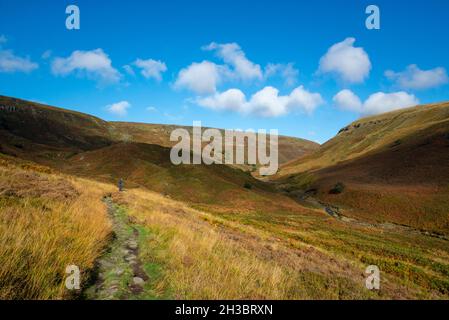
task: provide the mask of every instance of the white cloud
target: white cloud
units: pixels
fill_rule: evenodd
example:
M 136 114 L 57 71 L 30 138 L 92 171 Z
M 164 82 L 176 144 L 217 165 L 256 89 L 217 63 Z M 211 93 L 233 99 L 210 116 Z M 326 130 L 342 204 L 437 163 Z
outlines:
M 132 76 L 135 76 L 135 73 L 133 69 L 130 65 L 124 65 L 122 68 L 124 69 L 126 73 Z
M 45 60 L 50 58 L 52 54 L 52 51 L 50 50 L 45 50 L 47 51 L 43 52 L 42 57 L 41 55 L 42 59 L 44 59 Z
M 267 117 L 274 116 L 279 116 L 287 113 L 288 96 L 279 96 L 279 90 L 270 86 L 268 86 L 252 95 L 250 100 L 244 107 L 243 112 L 255 114 Z
M 306 90 L 301 86 L 294 89 L 289 95 L 285 96 L 279 95 L 279 90 L 270 86 L 268 86 L 257 92 L 247 101 L 244 93 L 237 89 L 231 89 L 221 93 L 217 93 L 212 96 L 197 99 L 197 103 L 201 106 L 217 110 L 227 110 L 236 111 L 245 114 L 254 114 L 266 117 L 274 117 L 284 115 L 293 110 L 299 110 L 310 114 L 315 108 L 325 102 L 319 93 L 312 93 Z
M 218 92 L 211 96 L 203 98 L 199 98 L 197 101 L 199 105 L 212 109 L 217 110 L 225 110 L 242 111 L 243 108 L 246 102 L 246 98 L 244 94 L 241 90 L 237 89 L 230 89 L 222 93 L 218 93 Z
M 309 114 L 313 112 L 315 108 L 324 103 L 324 100 L 319 93 L 313 93 L 308 91 L 301 85 L 293 90 L 290 95 L 288 103 L 286 108 L 293 109 L 299 109 Z
M 254 63 L 248 59 L 243 51 L 237 43 L 218 44 L 218 43 L 213 42 L 208 45 L 203 47 L 203 50 L 211 51 L 215 51 L 220 58 L 227 64 L 233 67 L 233 72 L 235 76 L 243 80 L 249 80 L 256 79 L 260 80 L 264 77 L 260 65 Z
M 158 110 L 158 109 L 152 106 L 150 106 L 146 108 L 147 111 L 152 112 L 157 112 Z
M 121 75 L 116 69 L 112 67 L 112 63 L 107 54 L 106 55 L 102 49 L 95 49 L 97 50 L 85 51 L 74 51 L 68 58 L 55 58 L 52 63 L 52 74 L 64 76 L 73 72 L 77 72 L 102 83 L 115 83 L 120 81 Z
M 208 61 L 204 61 L 200 63 L 193 63 L 188 67 L 183 69 L 179 72 L 178 77 L 174 85 L 176 89 L 177 88 L 185 88 L 190 90 L 198 94 L 211 94 L 216 92 L 217 84 L 221 81 L 222 73 L 222 67 Z
M 390 93 L 386 93 L 380 92 L 370 95 L 368 99 L 364 102 L 363 111 L 366 114 L 377 114 L 400 109 L 418 105 L 420 101 L 413 95 L 402 91 L 400 92 Z
M 28 73 L 38 68 L 38 64 L 31 61 L 29 57 L 20 57 L 15 55 L 12 50 L 0 50 L 0 72 L 10 73 L 15 72 L 23 72 Z
M 345 110 L 357 112 L 361 112 L 362 108 L 362 103 L 359 97 L 352 92 L 351 90 L 345 89 L 336 94 L 333 98 L 333 100 L 337 107 L 343 110 Z
M 167 67 L 165 63 L 161 61 L 157 61 L 152 59 L 145 60 L 139 59 L 137 59 L 133 64 L 138 67 L 141 68 L 141 74 L 146 78 L 153 78 L 158 81 L 162 81 L 162 73 L 166 71 L 167 71 Z
M 448 76 L 445 69 L 442 67 L 438 67 L 433 69 L 427 70 L 421 70 L 417 65 L 413 64 L 407 67 L 404 71 L 400 72 L 395 72 L 391 70 L 387 70 L 384 75 L 389 79 L 396 82 L 399 87 L 405 89 L 412 89 L 419 90 L 432 88 L 437 87 L 448 82 Z
M 223 64 L 219 64 L 205 60 L 199 63 L 193 63 L 180 71 L 174 84 L 174 88 L 183 88 L 188 89 L 200 95 L 210 95 L 216 93 L 219 85 L 226 82 L 241 81 L 251 81 L 255 80 L 260 81 L 266 80 L 271 77 L 278 76 L 284 79 L 286 85 L 292 86 L 297 82 L 298 70 L 294 68 L 294 63 L 280 64 L 276 64 L 272 63 L 267 65 L 263 71 L 261 66 L 249 60 L 241 48 L 237 43 L 231 43 L 221 44 L 213 42 L 208 45 L 202 47 L 203 50 L 215 52 L 218 57 L 223 60 Z
M 292 86 L 296 84 L 299 72 L 295 67 L 294 69 L 294 65 L 293 63 L 283 64 L 279 63 L 275 64 L 271 63 L 265 67 L 264 74 L 264 78 L 269 78 L 276 75 L 280 75 L 284 80 L 286 85 L 288 86 Z
M 6 43 L 7 41 L 7 40 L 6 36 L 2 35 L 0 35 L 0 45 Z
M 360 47 L 354 47 L 355 38 L 346 38 L 344 41 L 337 43 L 330 47 L 325 55 L 320 59 L 319 68 L 319 73 L 334 73 L 340 76 L 344 81 L 352 83 L 358 83 L 363 82 L 365 78 L 367 78 L 371 69 L 371 63 L 368 54 Z
M 121 102 L 114 103 L 106 106 L 107 111 L 115 115 L 120 116 L 125 116 L 127 115 L 127 111 L 131 106 L 131 104 L 127 101 L 119 101 Z
M 371 115 L 383 113 L 409 107 L 415 106 L 419 104 L 419 100 L 412 94 L 409 94 L 403 91 L 391 93 L 378 92 L 371 95 L 362 103 L 360 99 L 350 90 L 342 90 L 334 96 L 333 100 L 340 109 L 352 111 L 365 115 Z

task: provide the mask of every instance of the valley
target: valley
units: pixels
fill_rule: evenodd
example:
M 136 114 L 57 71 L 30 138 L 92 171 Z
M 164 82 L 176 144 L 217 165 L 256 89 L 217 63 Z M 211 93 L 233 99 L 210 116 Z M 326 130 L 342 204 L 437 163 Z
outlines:
M 2 96 L 0 102 L 0 143 L 0 298 L 29 299 L 345 299 L 447 299 L 449 295 L 449 170 L 449 103 L 443 103 L 406 109 L 359 120 L 345 128 L 335 137 L 321 146 L 306 140 L 279 136 L 279 161 L 281 168 L 276 176 L 259 179 L 251 166 L 203 165 L 173 165 L 170 161 L 170 126 L 105 121 L 85 114 Z M 71 262 L 82 269 L 82 291 L 71 292 L 64 288 L 64 269 Z M 365 286 L 365 270 L 368 265 L 377 265 L 381 271 L 381 290 L 368 290 Z M 122 177 L 125 182 L 125 192 L 117 192 L 116 183 Z

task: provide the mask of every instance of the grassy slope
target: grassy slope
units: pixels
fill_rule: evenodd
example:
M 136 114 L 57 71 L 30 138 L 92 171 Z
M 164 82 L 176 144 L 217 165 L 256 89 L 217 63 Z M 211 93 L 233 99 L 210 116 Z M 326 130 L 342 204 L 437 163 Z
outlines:
M 123 123 L 108 123 L 94 117 L 79 113 L 5 97 L 0 97 L 0 105 L 14 106 L 15 110 L 0 113 L 0 151 L 21 158 L 32 160 L 71 174 L 86 177 L 91 177 L 104 182 L 116 183 L 119 178 L 124 178 L 128 187 L 144 186 L 149 189 L 157 191 L 177 199 L 210 206 L 219 206 L 224 212 L 231 206 L 246 206 L 250 208 L 263 208 L 277 202 L 278 195 L 271 187 L 256 180 L 250 174 L 228 166 L 187 165 L 175 166 L 169 161 L 168 132 L 175 127 L 167 126 L 155 126 L 155 133 L 152 125 L 143 125 Z M 282 136 L 281 143 L 285 151 L 288 144 L 298 144 L 305 147 L 293 155 L 309 152 L 317 146 L 314 142 Z M 289 205 L 292 201 L 285 197 L 284 201 Z M 284 151 L 284 158 L 290 152 Z M 245 184 L 252 189 L 244 188 Z
M 51 157 L 44 160 L 58 172 L 17 158 L 37 155 L 36 160 L 42 162 L 41 154 L 28 150 L 28 145 L 16 148 L 1 140 L 3 145 L 16 152 L 16 158 L 6 157 L 0 164 L 3 186 L 0 193 L 2 231 L 0 238 L 7 250 L 0 254 L 2 260 L 1 279 L 8 279 L 0 294 L 3 298 L 22 297 L 67 297 L 61 276 L 66 265 L 75 261 L 87 270 L 100 253 L 109 227 L 101 197 L 112 189 L 113 185 L 91 181 L 78 176 L 88 176 L 105 182 L 117 180 L 118 173 L 127 175 L 132 188 L 121 194 L 113 194 L 114 201 L 122 206 L 141 230 L 140 257 L 155 280 L 149 289 L 152 297 L 193 298 L 331 298 L 336 299 L 377 298 L 448 298 L 449 250 L 446 241 L 411 233 L 345 224 L 330 217 L 318 210 L 302 207 L 292 200 L 277 193 L 264 183 L 253 180 L 253 189 L 249 190 L 242 187 L 244 181 L 252 178 L 249 174 L 222 166 L 175 167 L 167 162 L 167 148 L 141 143 L 115 143 L 92 149 L 78 147 L 75 154 L 65 158 Z M 382 288 L 380 292 L 371 292 L 364 288 L 364 270 L 367 264 L 379 264 L 382 272 Z M 26 268 L 17 268 L 17 263 L 27 263 L 23 252 L 35 258 L 36 269 L 28 273 Z M 45 216 L 47 220 L 34 219 L 36 234 L 30 233 L 29 214 L 41 216 L 50 209 L 51 214 Z M 24 285 L 21 292 L 14 286 L 19 277 L 33 278 L 32 285 Z M 20 226 L 11 224 L 10 214 L 22 217 Z M 68 200 L 54 199 L 51 193 L 56 190 L 56 194 L 68 194 Z M 10 179 L 19 170 L 24 177 Z M 50 240 L 42 242 L 42 234 L 49 234 Z M 73 148 L 68 144 L 56 148 Z M 117 132 L 108 133 L 117 138 Z M 75 175 L 62 174 L 61 170 Z M 171 199 L 163 194 L 172 194 Z
M 278 178 L 284 188 L 294 193 L 296 189 L 313 190 L 321 200 L 338 205 L 345 209 L 344 214 L 352 217 L 381 222 L 393 222 L 419 228 L 447 233 L 449 229 L 449 170 L 447 164 L 449 160 L 449 103 L 421 106 L 358 120 L 342 130 L 337 136 L 326 143 L 315 153 L 300 160 L 291 162 L 283 167 Z M 342 182 L 346 187 L 343 193 L 337 195 L 328 193 L 337 182 Z
M 445 297 L 449 294 L 447 281 L 449 252 L 445 241 L 414 234 L 381 231 L 376 229 L 346 225 L 318 212 L 298 207 L 257 210 L 234 206 L 226 213 L 204 208 L 199 209 L 143 188 L 113 194 L 114 201 L 122 206 L 140 231 L 140 258 L 153 281 L 148 284 L 146 296 L 172 298 L 277 298 L 281 299 L 312 298 L 350 299 L 363 298 L 420 298 Z M 87 273 L 104 247 L 110 227 L 101 198 L 115 187 L 65 175 L 31 163 L 2 156 L 0 171 L 2 175 L 0 190 L 1 266 L 2 283 L 0 294 L 1 298 L 70 298 L 69 293 L 63 288 L 64 270 L 68 264 L 77 264 L 83 272 L 82 283 L 88 280 Z M 382 272 L 382 290 L 374 293 L 364 289 L 364 268 L 371 263 L 380 265 Z
M 128 137 L 132 141 L 169 147 L 173 146 L 176 142 L 170 142 L 170 134 L 174 129 L 183 128 L 192 133 L 192 127 L 183 127 L 172 125 L 146 124 L 142 123 L 112 122 L 111 124 L 119 131 Z M 304 156 L 318 149 L 319 145 L 316 143 L 308 140 L 297 138 L 283 136 L 279 136 L 278 144 L 279 158 L 279 163 L 282 164 L 294 159 Z M 220 128 L 220 130 L 224 137 L 224 132 Z M 203 128 L 204 130 L 208 128 Z
M 161 193 L 176 199 L 198 204 L 219 206 L 224 209 L 234 205 L 243 205 L 262 207 L 275 201 L 278 194 L 269 186 L 255 179 L 248 173 L 222 165 L 211 166 L 203 165 L 186 165 L 174 166 L 169 159 L 169 149 L 155 145 L 151 145 L 139 143 L 121 143 L 97 150 L 79 154 L 73 157 L 61 167 L 65 172 L 88 177 L 95 177 L 103 181 L 116 182 L 120 178 L 124 178 L 126 182 L 126 187 L 131 188 L 142 186 Z M 252 185 L 251 189 L 244 188 L 246 182 Z M 287 202 L 293 202 L 289 199 L 285 198 Z
M 79 266 L 84 284 L 98 257 L 107 243 L 110 230 L 110 225 L 101 198 L 105 192 L 111 191 L 111 186 L 62 175 L 46 167 L 0 155 L 0 299 L 42 299 L 69 298 L 72 294 L 65 289 L 64 282 L 66 267 L 73 264 Z

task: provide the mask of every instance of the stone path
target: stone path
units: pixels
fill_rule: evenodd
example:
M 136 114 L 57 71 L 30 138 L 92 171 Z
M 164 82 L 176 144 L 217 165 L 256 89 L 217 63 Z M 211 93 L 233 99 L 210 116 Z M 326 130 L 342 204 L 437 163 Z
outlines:
M 144 285 L 149 279 L 142 267 L 139 257 L 139 231 L 131 224 L 127 215 L 123 208 L 114 205 L 110 198 L 105 198 L 109 214 L 113 223 L 113 237 L 107 250 L 103 256 L 98 259 L 95 274 L 91 285 L 85 289 L 83 296 L 87 299 L 107 300 L 122 299 L 138 299 L 139 295 L 144 291 Z

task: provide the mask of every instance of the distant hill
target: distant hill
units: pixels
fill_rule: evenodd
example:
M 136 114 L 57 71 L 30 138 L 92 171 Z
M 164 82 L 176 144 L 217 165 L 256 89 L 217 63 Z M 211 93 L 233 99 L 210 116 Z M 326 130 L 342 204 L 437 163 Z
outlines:
M 125 178 L 127 187 L 142 186 L 181 200 L 226 210 L 233 206 L 264 210 L 276 202 L 289 203 L 290 199 L 277 200 L 281 195 L 274 189 L 275 185 L 295 199 L 308 195 L 339 207 L 345 216 L 371 221 L 397 223 L 427 230 L 448 232 L 449 226 L 449 103 L 435 104 L 406 109 L 358 120 L 343 129 L 332 139 L 321 146 L 306 140 L 287 137 L 279 137 L 279 150 L 282 166 L 278 175 L 271 179 L 275 184 L 265 183 L 254 178 L 248 171 L 255 171 L 254 167 L 247 165 L 237 168 L 224 165 L 174 166 L 169 162 L 169 133 L 178 126 L 116 122 L 108 122 L 89 115 L 17 99 L 0 96 L 0 153 L 42 164 L 64 172 L 114 183 L 120 178 Z M 330 191 L 338 184 L 344 187 L 337 193 Z
M 52 157 L 67 157 L 79 152 L 96 149 L 120 142 L 137 142 L 157 145 L 165 147 L 170 147 L 176 144 L 169 139 L 171 131 L 177 128 L 184 128 L 191 132 L 193 128 L 183 126 L 120 122 L 107 122 L 96 117 L 81 113 L 14 98 L 0 96 L 0 142 L 5 152 L 13 154 L 20 154 L 24 156 L 38 157 L 43 161 Z M 279 160 L 281 164 L 311 153 L 319 148 L 319 144 L 303 139 L 291 137 L 279 136 Z
M 64 158 L 78 152 L 100 148 L 112 144 L 113 139 L 110 133 L 110 126 L 107 122 L 95 117 L 77 112 L 62 109 L 8 97 L 0 96 L 0 151 L 6 154 L 47 162 L 54 158 Z
M 171 130 L 178 126 L 109 122 L 89 115 L 8 97 L 0 96 L 0 152 L 12 156 L 46 165 L 68 173 L 114 183 L 120 178 L 124 178 L 128 187 L 143 186 L 181 200 L 210 205 L 218 203 L 225 207 L 232 205 L 265 208 L 279 196 L 272 187 L 252 177 L 250 173 L 224 165 L 209 166 L 205 165 L 187 165 L 175 166 L 170 161 L 169 155 L 171 143 L 169 137 Z M 284 161 L 307 154 L 318 147 L 316 143 L 301 139 L 280 137 L 281 157 Z
M 346 208 L 345 214 L 370 220 L 387 221 L 418 227 L 449 231 L 449 102 L 445 103 L 419 106 L 361 119 L 340 130 L 336 136 L 321 146 L 316 152 L 297 160 L 289 162 L 282 167 L 276 179 L 284 188 L 291 192 L 299 191 L 317 194 L 320 199 Z M 340 195 L 329 191 L 339 182 L 346 186 Z
M 177 128 L 183 128 L 187 130 L 192 134 L 192 127 L 185 126 L 167 125 L 123 122 L 110 122 L 114 127 L 125 136 L 133 141 L 137 142 L 153 144 L 169 147 L 173 146 L 177 142 L 170 142 L 170 133 Z M 279 163 L 282 164 L 297 158 L 307 155 L 311 153 L 319 148 L 319 144 L 311 141 L 299 138 L 283 136 L 279 136 L 278 141 Z M 220 128 L 220 130 L 224 137 L 224 130 Z

